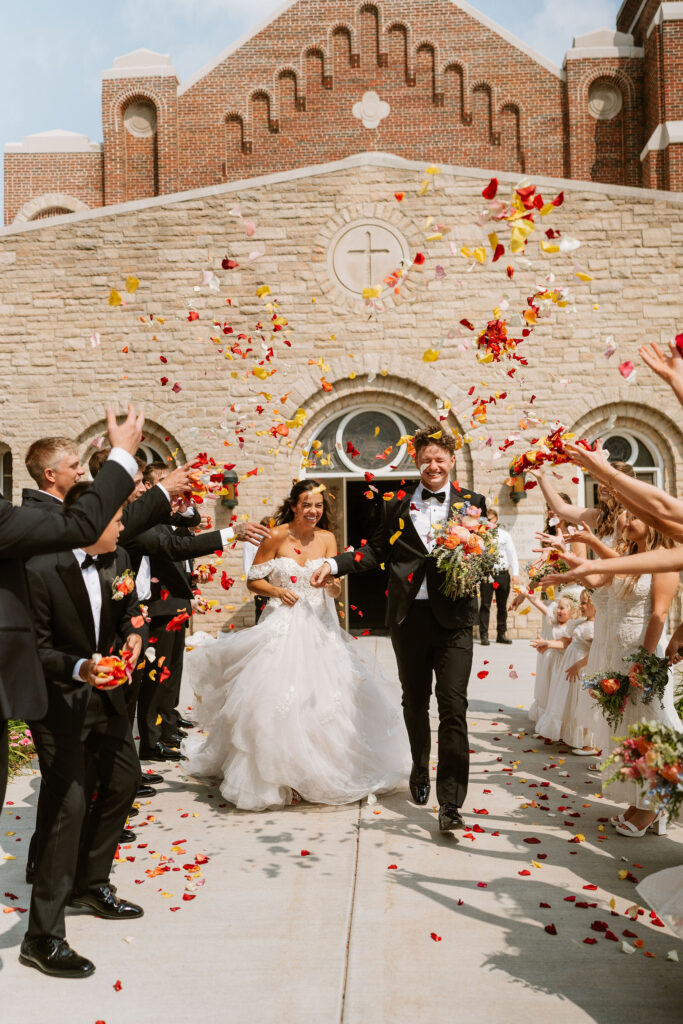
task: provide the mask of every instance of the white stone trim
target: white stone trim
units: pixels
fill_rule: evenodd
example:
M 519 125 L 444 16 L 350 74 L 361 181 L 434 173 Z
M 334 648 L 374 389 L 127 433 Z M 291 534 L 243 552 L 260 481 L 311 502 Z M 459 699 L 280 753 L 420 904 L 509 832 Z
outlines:
M 46 209 L 63 207 L 76 213 L 86 211 L 90 209 L 83 201 L 68 194 L 57 192 L 53 192 L 40 195 L 27 202 L 17 213 L 13 221 L 13 225 L 22 225 L 28 223 L 37 214 Z M 62 214 L 54 218 L 54 220 L 62 220 L 71 214 Z
M 634 47 L 632 35 L 605 28 L 574 38 L 572 48 L 567 51 L 565 60 L 608 58 L 644 58 L 644 48 Z
M 142 48 L 114 59 L 112 68 L 105 70 L 102 75 L 103 80 L 135 78 L 162 77 L 177 77 L 177 71 L 171 61 L 170 55 L 157 53 L 157 52 Z
M 514 47 L 527 55 L 559 79 L 564 80 L 565 74 L 563 70 L 547 58 L 506 30 L 464 0 L 449 0 L 447 1 L 504 39 Z M 188 90 L 253 38 L 285 13 L 288 9 L 296 4 L 300 0 L 287 0 L 283 5 L 232 44 L 197 72 L 181 84 L 178 89 L 179 96 Z
M 89 139 L 86 135 L 62 129 L 56 129 L 38 133 L 26 135 L 21 143 L 7 143 L 4 148 L 4 153 L 75 153 L 102 152 L 103 144 Z
M 403 172 L 416 171 L 423 177 L 429 162 L 406 160 L 393 154 L 378 152 L 365 152 L 326 164 L 309 166 L 193 190 L 106 206 L 61 217 L 60 223 L 90 220 L 202 199 L 242 192 L 265 186 L 316 177 L 360 167 L 386 168 Z M 683 206 L 683 193 L 637 187 L 610 185 L 596 182 L 538 176 L 533 176 L 534 183 L 543 190 L 572 191 L 627 198 L 641 201 L 666 202 Z M 517 185 L 521 179 L 519 173 L 503 172 L 499 170 L 442 165 L 442 174 L 458 178 L 473 179 L 487 183 L 494 174 L 501 182 Z M 20 226 L 10 225 L 0 228 L 0 238 L 22 231 L 39 230 L 53 222 L 39 221 Z
M 640 156 L 641 161 L 645 160 L 650 152 L 664 150 L 671 144 L 683 143 L 683 120 L 671 121 L 659 124 L 652 134 Z
M 683 5 L 679 2 L 663 2 L 651 21 L 646 34 L 648 40 L 654 29 L 666 21 L 670 21 L 683 20 Z

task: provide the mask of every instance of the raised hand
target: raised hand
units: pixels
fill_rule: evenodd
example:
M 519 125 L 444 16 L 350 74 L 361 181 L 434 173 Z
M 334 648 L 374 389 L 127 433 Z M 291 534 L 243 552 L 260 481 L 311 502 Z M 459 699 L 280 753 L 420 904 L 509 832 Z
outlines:
M 662 379 L 672 387 L 678 381 L 683 387 L 683 354 L 674 342 L 669 342 L 670 355 L 669 356 L 655 343 L 639 347 L 638 352 L 644 363 Z
M 602 447 L 602 442 L 598 441 L 597 446 L 595 451 L 586 450 L 584 447 L 567 443 L 566 450 L 570 457 L 572 462 L 591 474 L 597 479 L 602 480 L 606 475 L 610 469 L 609 456 Z
M 327 586 L 326 581 L 331 574 L 331 568 L 328 562 L 324 562 L 319 568 L 315 570 L 311 577 L 311 584 L 313 587 L 320 588 Z
M 131 665 L 135 667 L 140 657 L 142 646 L 142 637 L 137 634 L 130 634 L 127 638 L 124 644 L 124 649 L 128 649 L 132 652 Z
M 180 498 L 190 494 L 192 488 L 191 471 L 189 464 L 185 464 L 169 473 L 161 482 L 163 487 L 168 493 L 172 500 Z
M 143 412 L 138 413 L 133 405 L 129 402 L 127 416 L 123 423 L 118 424 L 114 410 L 108 406 L 106 410 L 106 418 L 109 440 L 112 448 L 117 447 L 122 449 L 134 456 L 140 446 L 145 417 Z
M 271 532 L 269 528 L 253 522 L 240 522 L 234 525 L 235 538 L 240 541 L 247 541 L 258 547 L 262 541 L 269 538 Z

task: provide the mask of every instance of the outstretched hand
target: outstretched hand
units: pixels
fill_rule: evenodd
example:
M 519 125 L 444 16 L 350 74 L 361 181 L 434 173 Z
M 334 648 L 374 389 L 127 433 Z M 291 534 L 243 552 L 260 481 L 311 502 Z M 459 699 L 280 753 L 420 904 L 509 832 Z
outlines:
M 240 541 L 247 541 L 258 547 L 262 541 L 270 538 L 270 528 L 251 522 L 241 522 L 234 525 L 235 538 Z
M 610 467 L 609 460 L 609 454 L 603 449 L 601 440 L 599 440 L 594 451 L 588 450 L 582 446 L 569 443 L 566 444 L 566 450 L 572 462 L 586 471 L 590 472 L 596 479 L 601 479 L 605 477 Z
M 127 417 L 120 425 L 117 421 L 114 410 L 109 406 L 106 410 L 106 418 L 109 440 L 112 448 L 118 447 L 135 456 L 142 439 L 142 432 L 145 419 L 143 411 L 138 413 L 132 403 L 129 403 Z
M 331 568 L 328 562 L 324 562 L 319 568 L 315 570 L 311 577 L 311 586 L 318 588 L 323 588 L 329 584 L 326 582 L 331 575 Z

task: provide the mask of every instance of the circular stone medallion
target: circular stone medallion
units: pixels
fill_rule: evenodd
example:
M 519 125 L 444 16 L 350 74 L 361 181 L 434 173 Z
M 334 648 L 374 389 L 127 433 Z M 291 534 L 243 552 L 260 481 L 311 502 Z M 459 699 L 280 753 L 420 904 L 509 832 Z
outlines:
M 619 88 L 611 82 L 600 80 L 593 83 L 590 87 L 588 97 L 588 105 L 591 115 L 598 120 L 611 120 L 619 114 L 623 105 L 623 97 Z
M 362 219 L 345 225 L 336 232 L 331 241 L 328 252 L 328 269 L 332 280 L 344 293 L 360 299 L 364 289 L 380 284 L 387 275 L 400 266 L 402 260 L 408 260 L 410 251 L 407 241 L 399 230 L 390 223 L 374 219 Z
M 137 137 L 149 137 L 154 135 L 156 131 L 156 109 L 152 103 L 145 101 L 137 101 L 130 104 L 126 109 L 124 115 L 124 124 L 127 130 L 133 135 Z

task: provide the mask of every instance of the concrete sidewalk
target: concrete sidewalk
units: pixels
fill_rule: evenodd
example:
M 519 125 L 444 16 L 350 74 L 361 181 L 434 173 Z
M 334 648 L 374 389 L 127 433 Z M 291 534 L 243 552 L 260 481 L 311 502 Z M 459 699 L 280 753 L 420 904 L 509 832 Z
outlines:
M 30 894 L 22 875 L 31 830 L 39 777 L 28 774 L 10 784 L 0 835 L 4 859 L 0 863 L 0 975 L 6 1019 L 29 1024 L 164 1024 L 181 1020 L 213 1024 L 412 1024 L 417 1021 L 581 1024 L 678 1020 L 683 992 L 681 965 L 666 959 L 672 949 L 683 959 L 683 943 L 644 915 L 634 925 L 623 913 L 636 900 L 635 883 L 618 875 L 626 868 L 638 879 L 683 860 L 683 829 L 676 826 L 666 838 L 622 839 L 602 819 L 614 811 L 587 759 L 562 754 L 562 745 L 547 746 L 527 734 L 526 712 L 533 688 L 533 653 L 523 641 L 509 647 L 477 648 L 469 698 L 473 773 L 465 816 L 473 830 L 459 842 L 438 832 L 434 807 L 418 808 L 411 803 L 406 788 L 376 803 L 334 808 L 302 806 L 275 813 L 239 813 L 224 804 L 216 787 L 183 776 L 182 766 L 163 767 L 165 782 L 154 799 L 141 805 L 136 842 L 124 849 L 114 877 L 120 893 L 144 905 L 145 918 L 121 925 L 70 912 L 67 937 L 75 949 L 96 961 L 96 975 L 79 983 L 46 978 L 16 961 Z M 389 641 L 364 638 L 359 644 L 395 677 Z M 635 932 L 644 945 L 629 957 L 620 951 L 624 929 Z M 620 942 L 591 929 L 592 922 L 604 922 Z

